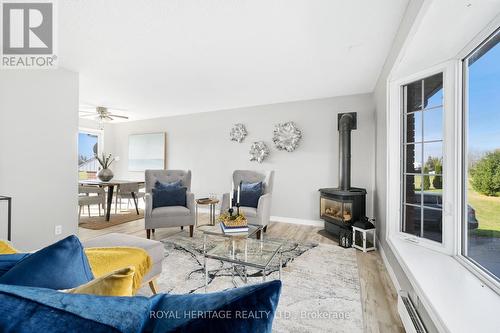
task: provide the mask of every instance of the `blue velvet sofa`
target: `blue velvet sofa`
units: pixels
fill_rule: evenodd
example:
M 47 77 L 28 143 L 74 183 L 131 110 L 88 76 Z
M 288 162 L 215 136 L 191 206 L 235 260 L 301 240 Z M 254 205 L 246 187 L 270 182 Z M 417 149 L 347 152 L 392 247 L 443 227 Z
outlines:
M 110 297 L 61 293 L 51 289 L 0 284 L 0 332 L 13 332 L 17 333 L 32 332 L 91 332 L 95 333 L 104 332 L 271 332 L 273 319 L 278 302 L 281 286 L 280 280 L 215 293 L 180 295 L 159 294 L 150 298 L 137 296 L 133 297 Z
M 145 332 L 270 332 L 281 289 L 281 281 L 275 281 L 233 289 L 215 293 L 178 295 L 159 294 L 149 298 L 140 296 L 130 297 L 116 297 L 66 293 L 58 290 L 76 287 L 94 279 L 82 245 L 76 236 L 70 236 L 31 254 L 0 254 L 0 333 L 49 332 L 122 332 L 126 333 Z

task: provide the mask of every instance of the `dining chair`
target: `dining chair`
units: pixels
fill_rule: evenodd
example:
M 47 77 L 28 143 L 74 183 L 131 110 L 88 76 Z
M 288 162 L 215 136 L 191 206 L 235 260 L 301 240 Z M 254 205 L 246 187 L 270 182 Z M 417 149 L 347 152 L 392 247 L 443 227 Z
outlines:
M 130 205 L 130 200 L 134 200 L 132 193 L 134 193 L 136 202 L 133 204 L 138 204 L 138 201 L 141 197 L 145 201 L 145 192 L 142 192 L 139 190 L 145 186 L 138 183 L 131 183 L 129 184 L 122 184 L 118 187 L 117 192 L 115 198 L 115 214 L 117 214 L 117 210 L 118 202 L 119 200 L 120 211 L 122 206 L 122 199 L 127 199 L 127 211 Z
M 105 192 L 102 188 L 94 186 L 90 186 L 80 185 L 79 188 L 78 202 L 79 206 L 79 218 L 82 212 L 82 207 L 87 206 L 88 212 L 89 217 L 91 217 L 90 206 L 93 205 L 98 205 L 99 209 L 99 216 L 101 216 L 101 206 L 102 206 L 105 214 Z

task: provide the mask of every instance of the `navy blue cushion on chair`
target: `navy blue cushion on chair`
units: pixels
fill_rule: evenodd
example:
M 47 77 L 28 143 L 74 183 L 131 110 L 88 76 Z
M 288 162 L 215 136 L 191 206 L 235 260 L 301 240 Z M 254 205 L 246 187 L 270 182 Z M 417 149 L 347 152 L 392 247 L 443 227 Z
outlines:
M 0 257 L 0 277 L 13 267 L 20 261 L 30 254 L 27 253 L 18 253 L 14 254 L 1 254 Z
M 175 295 L 171 294 L 157 295 L 151 298 L 150 319 L 145 327 L 145 332 L 258 332 L 271 332 L 274 316 L 278 303 L 281 290 L 281 281 L 277 280 L 265 283 L 227 290 L 220 292 L 205 294 L 197 294 Z M 159 316 L 163 314 L 162 319 L 152 320 L 156 313 Z
M 0 284 L 39 287 L 53 289 L 67 289 L 76 287 L 91 281 L 94 277 L 82 246 L 80 242 L 76 236 L 71 235 L 55 243 L 27 256 L 18 262 L 3 275 L 0 278 Z
M 259 199 L 263 193 L 263 182 L 253 183 L 248 183 L 242 182 L 241 185 L 240 202 L 240 206 L 257 208 Z M 237 191 L 234 192 L 234 201 L 233 206 L 237 205 L 236 204 L 237 196 Z
M 154 187 L 157 189 L 167 189 L 178 188 L 182 186 L 182 184 L 181 180 L 180 180 L 173 182 L 168 183 L 162 182 L 161 182 L 157 180 Z
M 170 188 L 157 189 L 157 188 L 152 189 L 152 199 L 153 209 L 160 207 L 177 206 L 182 206 L 186 207 L 186 197 L 187 187 L 174 187 Z

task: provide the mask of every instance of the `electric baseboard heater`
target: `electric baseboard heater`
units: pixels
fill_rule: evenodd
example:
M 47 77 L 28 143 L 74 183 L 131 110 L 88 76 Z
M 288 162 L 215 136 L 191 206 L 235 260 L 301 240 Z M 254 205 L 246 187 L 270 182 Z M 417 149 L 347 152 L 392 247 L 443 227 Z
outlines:
M 406 291 L 401 290 L 398 294 L 398 312 L 401 318 L 404 327 L 407 333 L 428 333 L 420 318 L 413 303 L 408 295 Z

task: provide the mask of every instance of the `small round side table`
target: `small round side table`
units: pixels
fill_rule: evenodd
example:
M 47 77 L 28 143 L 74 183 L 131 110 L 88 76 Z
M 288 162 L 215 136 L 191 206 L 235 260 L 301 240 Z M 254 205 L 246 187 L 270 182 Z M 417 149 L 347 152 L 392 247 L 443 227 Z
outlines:
M 209 224 L 211 225 L 215 225 L 216 210 L 216 206 L 219 202 L 219 200 L 217 199 L 197 199 L 196 202 L 196 224 L 198 227 L 198 206 L 201 205 L 208 205 L 209 207 Z

